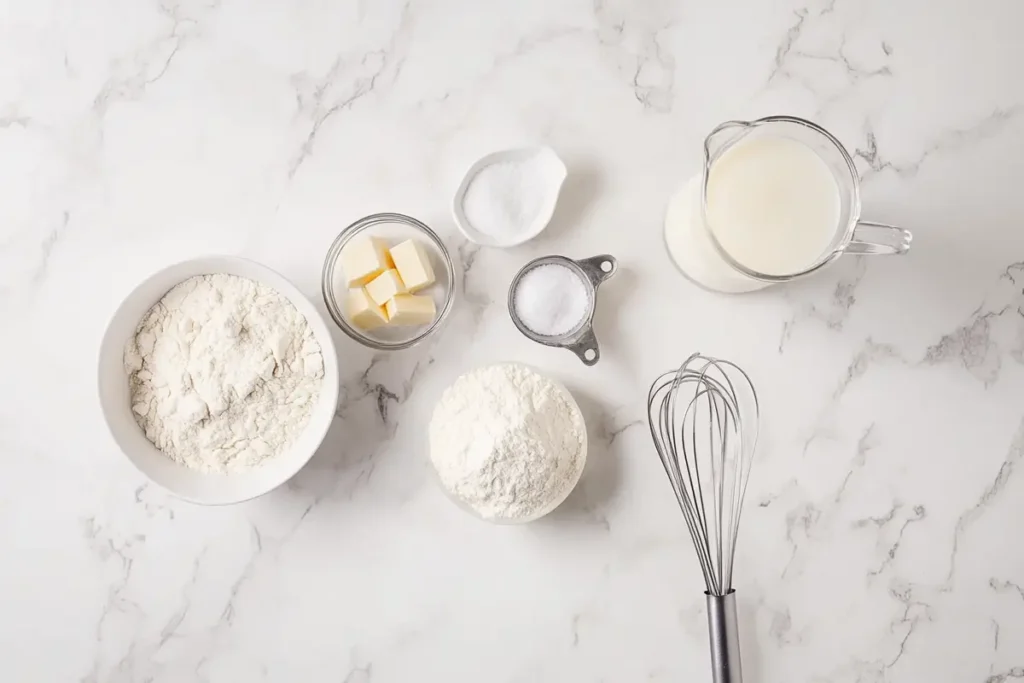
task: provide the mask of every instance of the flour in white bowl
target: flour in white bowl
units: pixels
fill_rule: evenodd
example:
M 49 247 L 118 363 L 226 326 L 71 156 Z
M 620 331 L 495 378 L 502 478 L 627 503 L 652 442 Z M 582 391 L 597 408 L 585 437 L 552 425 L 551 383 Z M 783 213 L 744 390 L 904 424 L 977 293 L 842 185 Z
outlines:
M 442 484 L 453 496 L 471 508 L 484 519 L 495 521 L 527 521 L 549 512 L 566 497 L 578 480 L 585 463 L 586 430 L 582 416 L 570 395 L 560 385 L 521 365 L 504 364 L 481 368 L 464 375 L 445 391 L 434 411 L 429 429 L 430 456 Z
M 188 467 L 206 472 L 238 472 L 254 468 L 287 449 L 304 429 L 317 402 L 324 374 L 322 350 L 304 316 L 281 294 L 257 281 L 226 274 L 194 276 L 173 287 L 143 318 L 125 350 L 124 361 L 129 377 L 131 404 L 137 422 L 154 445 L 173 460 Z

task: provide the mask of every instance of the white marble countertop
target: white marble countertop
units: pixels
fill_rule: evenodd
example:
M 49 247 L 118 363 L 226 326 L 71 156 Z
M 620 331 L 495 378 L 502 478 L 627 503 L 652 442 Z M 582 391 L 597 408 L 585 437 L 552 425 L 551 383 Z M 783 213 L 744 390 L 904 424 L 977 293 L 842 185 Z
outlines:
M 516 2 L 234 2 L 4 2 L 0 7 L 0 346 L 5 390 L 0 401 L 0 660 L 4 680 L 32 682 L 613 682 L 707 680 L 708 657 L 702 586 L 690 543 L 642 421 L 648 382 L 695 349 L 734 360 L 751 372 L 766 404 L 764 438 L 749 488 L 736 576 L 747 682 L 1002 681 L 1024 677 L 1024 214 L 1024 41 L 1024 4 L 1010 0 L 764 2 Z M 221 509 L 190 506 L 147 484 L 115 448 L 100 419 L 94 378 L 99 337 L 113 308 L 137 281 L 162 265 L 207 252 L 243 255 L 280 270 L 317 302 L 322 255 L 341 226 L 376 210 L 408 212 L 436 227 L 460 257 L 465 289 L 447 329 L 428 346 L 396 355 L 374 355 L 337 334 L 344 379 L 338 417 L 322 450 L 289 486 L 250 503 Z M 675 273 L 662 246 L 661 217 L 672 190 L 697 168 L 701 137 L 722 119 L 798 114 L 826 125 L 848 146 L 864 176 L 865 215 L 914 229 L 912 254 L 900 259 L 845 260 L 816 278 L 743 298 L 701 292 Z M 532 363 L 568 383 L 587 413 L 593 448 L 581 485 L 551 518 L 522 528 L 477 523 L 445 499 L 431 480 L 424 447 L 424 426 L 439 391 L 469 367 L 507 358 Z M 553 225 L 539 240 L 512 251 L 477 250 L 460 239 L 446 208 L 460 174 L 475 156 L 525 140 L 551 144 L 571 170 Z M 525 260 L 550 252 L 617 255 L 623 271 L 603 289 L 598 324 L 604 359 L 590 370 L 565 352 L 532 345 L 515 331 L 504 308 L 506 283 Z

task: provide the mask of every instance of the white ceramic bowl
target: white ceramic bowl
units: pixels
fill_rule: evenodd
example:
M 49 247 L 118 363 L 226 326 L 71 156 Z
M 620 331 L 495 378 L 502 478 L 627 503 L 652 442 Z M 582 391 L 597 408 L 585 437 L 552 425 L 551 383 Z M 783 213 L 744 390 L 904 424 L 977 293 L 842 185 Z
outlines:
M 288 480 L 306 464 L 320 445 L 334 417 L 339 391 L 339 372 L 337 356 L 327 323 L 308 299 L 284 277 L 263 265 L 237 257 L 207 256 L 172 265 L 152 275 L 135 288 L 121 304 L 110 321 L 101 343 L 98 374 L 100 404 L 110 432 L 123 453 L 148 478 L 174 495 L 195 503 L 211 505 L 231 504 L 254 498 L 270 491 Z M 289 300 L 307 320 L 321 349 L 324 363 L 324 376 L 319 399 L 302 434 L 289 449 L 250 471 L 226 474 L 200 472 L 176 463 L 162 453 L 147 439 L 135 420 L 130 406 L 128 377 L 123 364 L 124 347 L 145 313 L 174 286 L 189 277 L 213 273 L 224 273 L 252 279 L 272 288 Z
M 452 210 L 454 219 L 458 228 L 469 240 L 483 246 L 505 248 L 516 246 L 536 237 L 545 229 L 552 218 L 561 188 L 567 175 L 567 169 L 564 163 L 550 146 L 535 146 L 494 152 L 483 157 L 471 166 L 457 190 L 453 199 Z M 545 201 L 532 225 L 524 226 L 522 232 L 510 239 L 501 239 L 481 231 L 469 221 L 464 210 L 464 202 L 467 191 L 474 177 L 487 166 L 505 161 L 524 162 L 534 159 L 539 181 L 547 185 L 548 189 Z

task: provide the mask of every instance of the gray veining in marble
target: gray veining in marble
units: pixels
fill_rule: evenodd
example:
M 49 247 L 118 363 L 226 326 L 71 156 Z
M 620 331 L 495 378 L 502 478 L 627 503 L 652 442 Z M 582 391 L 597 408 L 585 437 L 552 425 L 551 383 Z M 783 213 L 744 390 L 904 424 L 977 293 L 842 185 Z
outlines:
M 747 681 L 846 683 L 945 681 L 1009 683 L 1024 676 L 1024 256 L 1024 42 L 1024 4 L 1010 0 L 725 2 L 653 0 L 528 0 L 502 6 L 464 0 L 265 2 L 194 0 L 0 2 L 0 355 L 5 361 L 0 413 L 0 662 L 5 680 L 64 683 L 493 681 L 499 683 L 707 680 L 708 655 L 699 570 L 643 420 L 647 383 L 695 350 L 731 358 L 750 371 L 765 403 L 763 440 L 748 492 L 736 576 Z M 231 253 L 262 261 L 292 279 L 318 306 L 321 258 L 340 227 L 376 210 L 408 212 L 436 228 L 458 260 L 460 299 L 444 332 L 412 352 L 376 355 L 337 334 L 343 382 L 336 420 L 320 452 L 288 485 L 256 501 L 223 509 L 184 504 L 143 480 L 118 453 L 99 416 L 94 377 L 99 338 L 112 311 L 136 282 L 164 264 L 206 253 Z M 662 246 L 661 221 L 669 195 L 699 167 L 702 137 L 720 121 L 776 113 L 813 117 L 844 142 L 863 177 L 864 216 L 914 229 L 914 250 L 904 259 L 842 259 L 818 277 L 744 297 L 721 297 L 697 290 L 675 272 Z M 589 424 L 591 456 L 579 488 L 551 517 L 527 527 L 492 527 L 471 519 L 440 494 L 428 465 L 424 435 L 433 403 L 458 373 L 499 359 L 525 361 L 563 380 L 577 397 Z M 570 173 L 552 225 L 537 241 L 509 252 L 476 248 L 460 237 L 449 216 L 450 195 L 472 160 L 499 147 L 548 143 L 567 161 Z M 604 357 L 595 369 L 518 336 L 504 309 L 507 283 L 526 260 L 551 252 L 578 257 L 611 252 L 622 270 L 604 289 L 596 326 Z

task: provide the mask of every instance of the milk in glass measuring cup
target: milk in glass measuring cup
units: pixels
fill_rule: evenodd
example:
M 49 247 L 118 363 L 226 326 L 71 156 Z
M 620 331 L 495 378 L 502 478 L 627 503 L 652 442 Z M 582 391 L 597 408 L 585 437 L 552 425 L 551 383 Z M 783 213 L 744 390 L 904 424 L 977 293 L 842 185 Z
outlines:
M 665 222 L 666 245 L 676 265 L 692 280 L 708 289 L 729 293 L 748 292 L 813 273 L 844 254 L 903 254 L 910 248 L 911 232 L 889 225 L 860 220 L 861 203 L 859 181 L 852 158 L 835 137 L 812 122 L 789 116 L 773 116 L 750 122 L 732 121 L 719 125 L 706 137 L 704 172 L 686 182 L 669 202 Z

